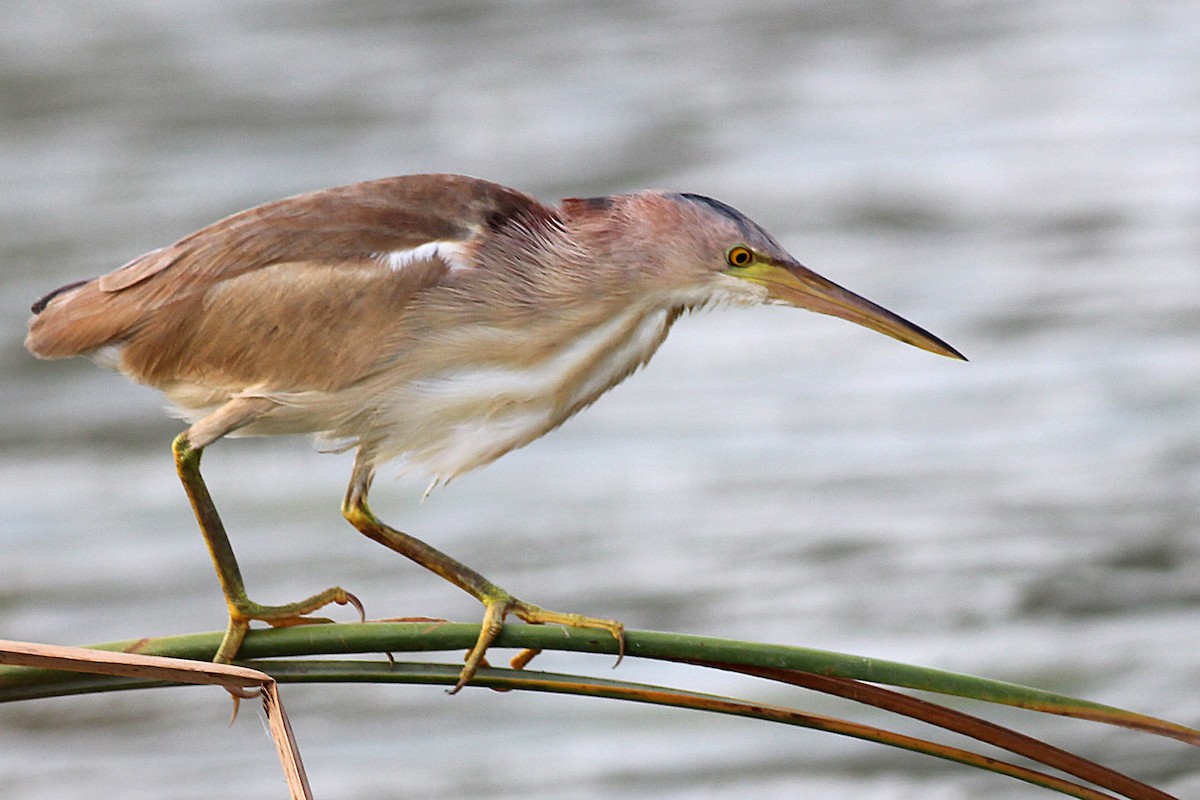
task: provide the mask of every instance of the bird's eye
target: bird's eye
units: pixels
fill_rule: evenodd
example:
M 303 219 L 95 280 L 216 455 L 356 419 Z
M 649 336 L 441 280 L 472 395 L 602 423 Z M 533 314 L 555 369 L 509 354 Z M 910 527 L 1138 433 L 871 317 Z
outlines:
M 753 259 L 753 253 L 745 246 L 735 246 L 728 251 L 726 257 L 729 264 L 735 267 L 743 267 L 749 265 Z

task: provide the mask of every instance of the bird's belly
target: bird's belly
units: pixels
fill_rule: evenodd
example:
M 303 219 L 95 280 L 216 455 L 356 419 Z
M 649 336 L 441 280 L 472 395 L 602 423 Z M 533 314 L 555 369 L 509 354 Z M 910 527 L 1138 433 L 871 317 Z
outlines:
M 419 424 L 412 427 L 417 431 L 432 434 L 415 441 L 406 436 L 409 442 L 401 456 L 406 471 L 411 470 L 431 475 L 438 483 L 444 483 L 461 474 L 489 463 L 507 452 L 525 445 L 557 426 L 562 421 L 555 419 L 554 409 L 546 405 L 529 403 L 495 408 L 485 413 L 462 414 L 457 421 L 450 422 L 445 407 L 431 411 L 426 417 L 432 423 L 426 427 Z
M 671 318 L 667 309 L 630 310 L 567 345 L 533 367 L 486 362 L 436 374 L 395 387 L 376 419 L 384 424 L 378 462 L 401 456 L 407 468 L 427 473 L 442 482 L 490 462 L 552 430 L 642 365 L 662 342 Z

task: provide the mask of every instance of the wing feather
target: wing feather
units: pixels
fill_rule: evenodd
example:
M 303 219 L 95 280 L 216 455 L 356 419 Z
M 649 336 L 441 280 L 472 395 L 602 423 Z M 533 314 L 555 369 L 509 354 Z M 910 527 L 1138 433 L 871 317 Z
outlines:
M 416 175 L 389 178 L 318 191 L 258 206 L 223 219 L 168 246 L 152 251 L 101 277 L 57 290 L 36 304 L 26 346 L 39 357 L 54 358 L 119 348 L 121 369 L 135 379 L 154 385 L 182 382 L 214 386 L 270 384 L 278 388 L 328 389 L 331 382 L 343 384 L 372 363 L 367 351 L 381 346 L 388 326 L 417 293 L 440 282 L 486 230 L 509 218 L 548 213 L 533 197 L 486 181 L 455 175 Z M 400 252 L 422 254 L 407 259 L 404 269 L 390 268 L 387 255 Z M 425 247 L 434 242 L 455 245 L 451 250 Z

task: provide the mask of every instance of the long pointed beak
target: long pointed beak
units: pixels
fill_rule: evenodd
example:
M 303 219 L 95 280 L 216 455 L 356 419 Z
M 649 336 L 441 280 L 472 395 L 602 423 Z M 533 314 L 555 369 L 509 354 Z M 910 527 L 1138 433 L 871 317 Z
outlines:
M 760 263 L 741 269 L 731 269 L 729 273 L 767 287 L 770 300 L 844 319 L 927 351 L 963 361 L 968 359 L 945 342 L 927 331 L 884 308 L 840 286 L 797 263 Z

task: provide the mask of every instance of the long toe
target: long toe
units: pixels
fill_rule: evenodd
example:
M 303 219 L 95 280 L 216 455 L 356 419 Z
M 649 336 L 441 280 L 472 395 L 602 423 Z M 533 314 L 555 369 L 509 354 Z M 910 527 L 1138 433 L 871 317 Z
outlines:
M 487 649 L 503 629 L 504 619 L 513 605 L 517 601 L 506 593 L 483 600 L 485 612 L 479 637 L 473 647 L 466 655 L 464 666 L 456 683 L 447 693 L 455 694 L 473 679 L 479 667 L 486 664 L 485 660 Z
M 307 616 L 330 604 L 351 605 L 359 612 L 360 620 L 365 620 L 364 608 L 358 598 L 340 587 L 335 586 L 296 603 L 271 606 L 259 604 L 244 598 L 237 601 L 229 600 L 229 622 L 226 633 L 214 657 L 216 663 L 229 663 L 236 657 L 252 621 L 264 622 L 273 627 L 286 627 L 299 625 L 332 623 L 328 618 Z
M 614 667 L 620 663 L 625 654 L 625 636 L 623 623 L 615 620 L 591 617 L 578 614 L 571 614 L 551 611 L 520 601 L 514 601 L 510 610 L 516 616 L 530 624 L 557 624 L 567 628 L 601 630 L 610 633 L 617 642 L 618 657 Z

